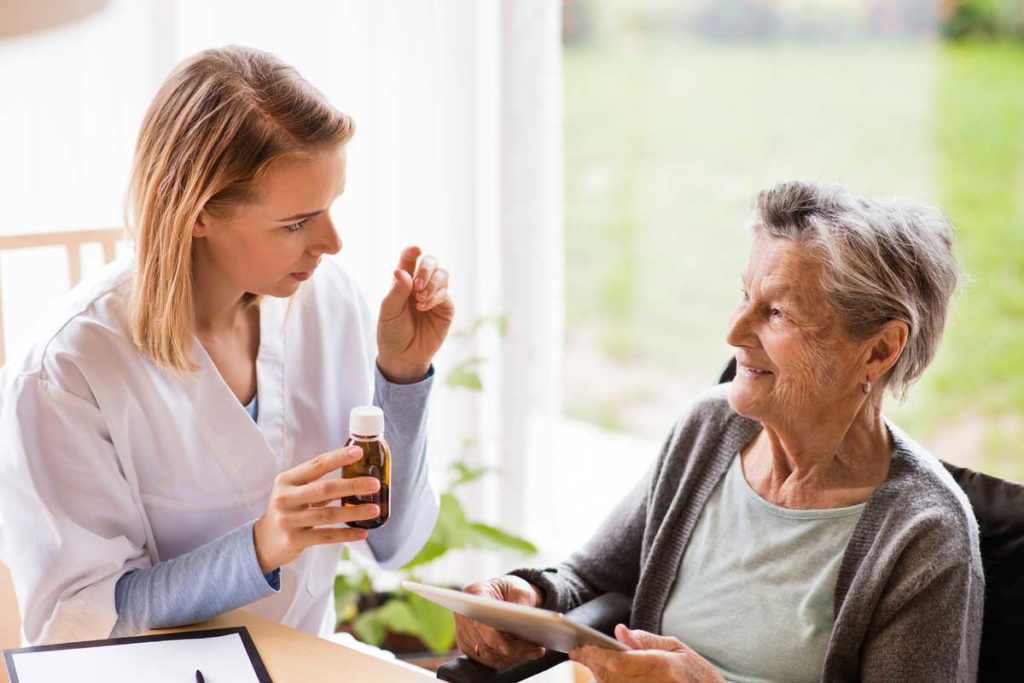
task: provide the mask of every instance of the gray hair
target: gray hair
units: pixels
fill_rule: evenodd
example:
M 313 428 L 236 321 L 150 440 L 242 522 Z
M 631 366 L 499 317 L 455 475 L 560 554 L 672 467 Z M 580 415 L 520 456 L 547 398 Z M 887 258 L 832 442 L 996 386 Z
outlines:
M 829 301 L 848 333 L 863 340 L 878 332 L 889 320 L 902 320 L 909 325 L 909 336 L 903 352 L 882 382 L 900 398 L 934 358 L 945 324 L 950 301 L 962 278 L 962 271 L 953 252 L 954 228 L 946 214 L 935 206 L 903 200 L 859 197 L 839 186 L 800 182 L 782 182 L 760 192 L 756 199 L 755 229 L 763 229 L 770 235 L 800 241 L 823 264 L 822 286 Z

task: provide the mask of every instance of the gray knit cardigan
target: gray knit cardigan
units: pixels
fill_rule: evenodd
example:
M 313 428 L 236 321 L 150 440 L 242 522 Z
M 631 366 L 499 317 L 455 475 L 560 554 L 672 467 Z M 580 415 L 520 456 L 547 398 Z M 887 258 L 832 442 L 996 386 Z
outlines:
M 984 587 L 977 526 L 967 499 L 939 462 L 893 425 L 888 425 L 895 444 L 888 477 L 869 497 L 842 559 L 834 596 L 835 624 L 825 655 L 822 681 L 872 681 L 929 682 L 975 680 L 981 631 Z M 632 596 L 631 627 L 660 633 L 664 607 L 675 581 L 687 543 L 708 498 L 740 450 L 760 432 L 762 424 L 737 415 L 727 403 L 728 384 L 706 391 L 677 423 L 652 469 L 616 507 L 592 539 L 564 564 L 544 569 L 523 569 L 512 572 L 538 586 L 545 593 L 545 608 L 565 612 L 608 591 Z

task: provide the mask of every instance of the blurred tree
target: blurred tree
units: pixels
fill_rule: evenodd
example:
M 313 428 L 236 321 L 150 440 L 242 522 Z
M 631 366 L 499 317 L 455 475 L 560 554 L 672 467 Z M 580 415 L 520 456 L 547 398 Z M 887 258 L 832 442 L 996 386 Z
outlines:
M 954 40 L 977 39 L 988 40 L 996 38 L 1011 38 L 1024 41 L 1024 0 L 944 0 L 941 4 L 941 30 L 944 37 Z
M 592 25 L 593 3 L 588 0 L 563 0 L 562 7 L 562 39 L 563 45 L 585 44 L 591 39 L 592 31 Z

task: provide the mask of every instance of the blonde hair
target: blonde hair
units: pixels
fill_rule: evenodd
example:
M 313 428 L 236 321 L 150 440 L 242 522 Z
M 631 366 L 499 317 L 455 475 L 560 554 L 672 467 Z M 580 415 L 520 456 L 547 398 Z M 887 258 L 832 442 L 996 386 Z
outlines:
M 184 373 L 196 369 L 190 355 L 195 324 L 192 261 L 192 229 L 202 209 L 219 216 L 234 206 L 254 200 L 255 183 L 275 160 L 345 144 L 354 133 L 354 122 L 334 107 L 291 67 L 269 53 L 245 47 L 232 46 L 203 51 L 180 64 L 161 87 L 144 118 L 138 140 L 129 190 L 128 221 L 136 242 L 137 262 L 130 307 L 132 341 L 156 363 Z

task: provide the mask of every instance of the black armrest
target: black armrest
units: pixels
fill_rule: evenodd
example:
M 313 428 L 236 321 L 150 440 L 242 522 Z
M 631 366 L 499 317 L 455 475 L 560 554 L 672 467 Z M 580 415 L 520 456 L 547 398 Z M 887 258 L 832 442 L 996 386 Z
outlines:
M 498 671 L 463 656 L 442 665 L 437 671 L 437 679 L 451 683 L 515 683 L 547 670 L 567 660 L 567 654 L 549 650 L 540 659 L 523 662 L 503 670 Z M 631 606 L 631 599 L 616 593 L 608 593 L 569 611 L 566 616 L 580 623 L 607 634 L 611 633 L 617 623 L 628 623 Z

